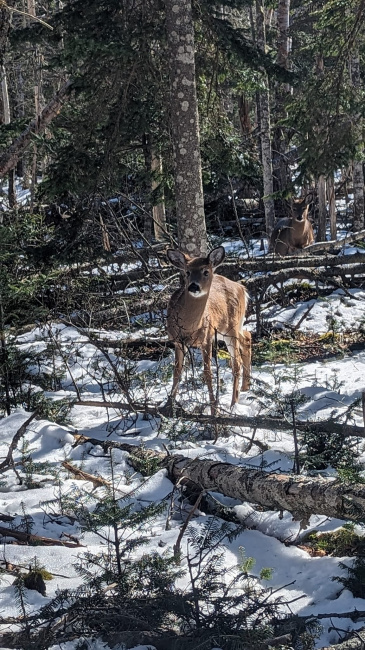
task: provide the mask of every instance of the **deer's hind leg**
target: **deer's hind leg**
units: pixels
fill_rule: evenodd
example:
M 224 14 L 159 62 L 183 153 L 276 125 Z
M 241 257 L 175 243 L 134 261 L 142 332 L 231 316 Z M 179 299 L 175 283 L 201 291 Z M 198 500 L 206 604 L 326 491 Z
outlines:
M 231 359 L 231 366 L 233 378 L 233 389 L 232 394 L 231 407 L 238 402 L 239 396 L 239 385 L 241 370 L 242 363 L 242 359 L 240 351 L 240 336 L 239 332 L 238 335 L 230 336 L 229 339 L 226 335 L 225 339 L 227 346 Z
M 251 369 L 252 345 L 252 340 L 251 333 L 245 330 L 240 333 L 240 349 L 241 357 L 243 368 L 242 385 L 241 390 L 245 391 L 249 390 L 250 385 Z

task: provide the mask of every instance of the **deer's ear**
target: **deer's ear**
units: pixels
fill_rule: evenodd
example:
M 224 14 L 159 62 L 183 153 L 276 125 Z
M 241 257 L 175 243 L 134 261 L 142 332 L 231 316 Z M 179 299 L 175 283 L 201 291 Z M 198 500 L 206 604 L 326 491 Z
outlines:
M 212 264 L 212 265 L 214 269 L 218 267 L 223 261 L 225 257 L 225 250 L 223 246 L 221 246 L 214 249 L 209 253 L 208 258 L 209 263 Z
M 181 251 L 172 249 L 168 249 L 166 255 L 167 253 L 167 257 L 171 264 L 181 270 L 185 270 L 186 266 L 186 260 L 184 255 Z

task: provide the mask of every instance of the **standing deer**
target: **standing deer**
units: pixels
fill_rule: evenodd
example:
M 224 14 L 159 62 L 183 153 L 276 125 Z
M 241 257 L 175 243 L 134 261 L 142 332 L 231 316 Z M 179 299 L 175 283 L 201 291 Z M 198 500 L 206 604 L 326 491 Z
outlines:
M 201 348 L 204 365 L 204 375 L 208 388 L 212 415 L 216 411 L 213 389 L 211 363 L 213 341 L 215 337 L 226 342 L 231 358 L 233 377 L 233 390 L 231 407 L 238 401 L 240 376 L 243 365 L 242 391 L 249 390 L 251 362 L 251 333 L 242 330 L 248 299 L 247 291 L 243 285 L 219 275 L 214 275 L 214 270 L 224 261 L 225 251 L 222 246 L 211 251 L 207 257 L 192 258 L 177 250 L 168 249 L 167 256 L 170 262 L 183 273 L 183 285 L 174 292 L 170 299 L 167 312 L 167 330 L 169 339 L 175 342 L 175 360 L 171 401 L 176 397 L 183 366 L 184 355 L 188 346 Z
M 314 235 L 312 226 L 308 218 L 308 206 L 305 199 L 294 199 L 291 205 L 291 216 L 289 217 L 280 219 L 275 226 L 270 239 L 270 251 L 273 251 L 276 255 L 284 256 L 292 254 L 297 250 L 308 246 L 314 242 Z

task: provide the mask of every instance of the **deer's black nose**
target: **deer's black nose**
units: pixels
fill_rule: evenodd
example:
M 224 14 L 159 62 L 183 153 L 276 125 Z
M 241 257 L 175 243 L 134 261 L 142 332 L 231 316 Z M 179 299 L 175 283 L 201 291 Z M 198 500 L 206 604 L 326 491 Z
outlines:
M 190 284 L 188 288 L 188 291 L 192 293 L 199 293 L 200 291 L 201 290 L 199 285 L 193 282 L 193 283 Z

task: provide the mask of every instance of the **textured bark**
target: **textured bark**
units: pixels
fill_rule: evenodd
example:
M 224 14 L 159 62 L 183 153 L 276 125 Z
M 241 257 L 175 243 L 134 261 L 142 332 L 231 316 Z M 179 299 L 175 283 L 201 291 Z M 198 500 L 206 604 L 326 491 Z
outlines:
M 8 35 L 10 27 L 10 12 L 7 4 L 4 0 L 0 0 L 0 66 L 4 65 L 4 57 L 6 49 Z
M 196 422 L 207 424 L 215 424 L 225 426 L 243 426 L 249 428 L 262 429 L 272 431 L 293 431 L 293 424 L 284 419 L 275 418 L 268 416 L 256 416 L 252 417 L 241 415 L 213 415 L 215 416 L 208 415 L 190 414 L 180 408 L 178 415 L 181 420 L 190 421 L 193 419 Z M 303 430 L 314 433 L 321 432 L 335 433 L 344 437 L 365 437 L 364 427 L 339 423 L 332 420 L 313 422 L 306 422 L 295 420 L 295 427 L 299 430 Z M 164 407 L 150 406 L 147 404 L 136 403 L 132 405 L 116 401 L 106 401 L 82 400 L 73 402 L 73 406 L 89 406 L 97 408 L 111 408 L 119 410 L 129 410 L 134 409 L 134 412 L 142 412 L 157 416 L 164 413 Z
M 269 509 L 286 510 L 292 513 L 295 519 L 305 520 L 312 514 L 319 514 L 327 516 L 358 521 L 363 521 L 365 517 L 365 486 L 361 484 L 355 484 L 348 486 L 326 479 L 297 477 L 281 474 L 272 474 L 259 470 L 247 469 L 230 464 L 175 456 L 167 458 L 167 466 L 170 477 L 175 481 L 183 483 L 193 483 L 203 489 L 211 490 L 233 498 L 257 504 Z
M 288 168 L 286 160 L 287 144 L 287 132 L 282 128 L 281 123 L 286 117 L 286 112 L 285 105 L 287 96 L 290 91 L 290 84 L 277 83 L 275 91 L 276 107 L 275 106 L 276 125 L 274 131 L 273 145 L 274 161 L 274 190 L 282 192 L 286 190 L 290 182 L 290 178 L 288 178 Z M 288 70 L 289 68 L 289 28 L 290 0 L 279 0 L 277 11 L 277 64 Z M 286 210 L 286 206 L 283 199 L 275 199 L 276 212 L 285 216 Z
M 264 195 L 263 199 L 265 214 L 265 227 L 267 236 L 270 237 L 275 224 L 275 217 L 274 200 L 272 196 L 274 190 L 273 185 L 272 155 L 271 144 L 270 105 L 269 83 L 267 74 L 263 71 L 263 78 L 265 89 L 259 94 L 260 110 L 260 134 L 263 174 Z M 260 0 L 256 0 L 256 22 L 257 44 L 264 52 L 266 48 L 265 20 L 264 11 L 264 7 Z
M 363 164 L 362 160 L 355 160 L 353 163 L 353 190 L 354 196 L 353 219 L 353 228 L 355 232 L 364 228 L 364 214 L 365 210 L 364 189 L 364 181 Z M 362 82 L 360 72 L 360 63 L 359 52 L 357 51 L 351 58 L 351 79 L 353 86 L 361 91 L 362 87 Z M 359 156 L 363 153 L 364 146 L 363 139 L 363 121 L 361 115 L 356 115 L 354 118 L 357 130 L 359 142 Z
M 321 242 L 326 240 L 326 181 L 324 175 L 320 175 L 318 179 L 317 187 L 318 201 L 318 223 L 317 236 L 316 241 Z
M 198 111 L 196 90 L 194 41 L 194 30 L 192 14 L 191 0 L 165 0 L 166 14 L 166 24 L 170 57 L 171 126 L 174 156 L 175 194 L 179 244 L 182 251 L 192 256 L 199 256 L 207 253 L 207 244 L 202 181 Z
M 34 134 L 42 133 L 50 123 L 58 114 L 62 108 L 63 104 L 67 101 L 71 91 L 72 85 L 71 81 L 67 81 L 51 100 L 43 110 L 38 118 L 33 120 L 28 126 L 12 143 L 5 153 L 0 156 L 0 177 L 3 177 L 7 172 L 15 167 L 20 157 L 31 143 Z
M 330 231 L 331 241 L 337 240 L 337 226 L 336 217 L 335 194 L 334 177 L 332 173 L 327 179 L 327 190 L 329 210 L 330 227 Z
M 160 460 L 161 466 L 166 467 L 171 480 L 180 484 L 192 484 L 202 489 L 211 490 L 236 499 L 256 504 L 269 509 L 286 510 L 292 513 L 295 518 L 301 520 L 306 519 L 312 514 L 319 514 L 331 517 L 363 521 L 365 517 L 365 485 L 361 484 L 344 485 L 330 479 L 302 477 L 265 472 L 261 470 L 243 468 L 236 465 L 209 460 L 193 459 L 178 455 L 173 456 L 151 450 L 142 449 L 130 444 L 77 436 L 77 444 L 87 443 L 101 446 L 105 452 L 112 447 L 127 451 L 137 458 L 155 458 Z
M 166 218 L 164 196 L 162 180 L 162 158 L 152 147 L 151 156 L 152 190 L 153 196 L 156 196 L 156 202 L 153 206 L 152 211 L 153 222 L 155 241 L 164 241 L 166 238 Z

